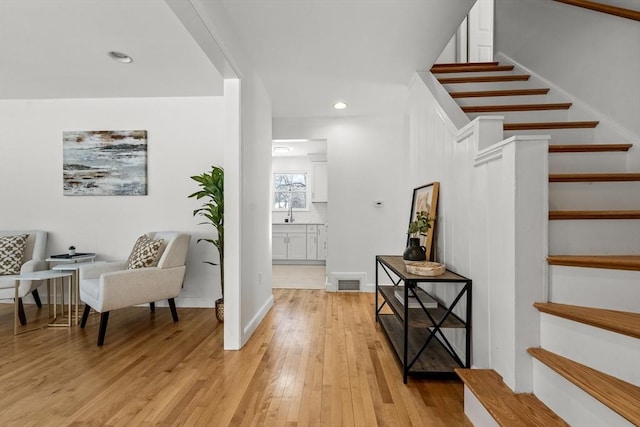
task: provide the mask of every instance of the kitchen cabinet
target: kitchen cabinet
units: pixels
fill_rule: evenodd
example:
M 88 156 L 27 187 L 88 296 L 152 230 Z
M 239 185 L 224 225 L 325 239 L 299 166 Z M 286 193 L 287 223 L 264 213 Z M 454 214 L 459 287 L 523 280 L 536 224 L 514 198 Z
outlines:
M 316 260 L 318 255 L 318 237 L 317 233 L 318 225 L 307 225 L 306 242 L 306 259 L 312 260 Z
M 307 260 L 307 226 L 303 224 L 297 225 L 274 225 L 272 236 L 272 258 L 280 260 Z
M 326 260 L 327 256 L 327 225 L 318 225 L 317 242 L 317 260 Z
M 322 224 L 274 224 L 272 234 L 272 260 L 312 261 L 326 260 L 326 226 Z
M 328 175 L 327 162 L 313 162 L 313 187 L 311 197 L 312 203 L 324 203 L 328 202 Z

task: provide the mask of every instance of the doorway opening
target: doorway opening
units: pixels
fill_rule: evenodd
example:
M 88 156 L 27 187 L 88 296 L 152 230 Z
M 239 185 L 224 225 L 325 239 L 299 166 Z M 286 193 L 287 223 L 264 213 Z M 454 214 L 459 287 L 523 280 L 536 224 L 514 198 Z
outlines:
M 327 140 L 322 139 L 275 139 L 272 144 L 272 174 L 271 187 L 272 213 L 272 246 L 273 288 L 324 289 L 326 285 L 326 263 L 328 247 L 327 237 L 328 183 Z

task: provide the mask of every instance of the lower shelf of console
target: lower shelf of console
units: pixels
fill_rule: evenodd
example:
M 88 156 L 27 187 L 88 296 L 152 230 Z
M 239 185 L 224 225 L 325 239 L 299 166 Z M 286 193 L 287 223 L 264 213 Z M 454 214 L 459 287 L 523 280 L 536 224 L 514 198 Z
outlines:
M 461 367 L 445 348 L 441 342 L 434 337 L 431 340 L 420 356 L 407 372 L 409 376 L 457 377 L 453 369 Z M 379 314 L 379 321 L 383 330 L 388 338 L 402 366 L 403 363 L 403 353 L 404 329 L 403 325 L 396 315 L 392 314 Z M 407 364 L 411 362 L 424 344 L 428 335 L 428 331 L 420 328 L 408 328 L 408 336 L 407 347 L 408 351 Z

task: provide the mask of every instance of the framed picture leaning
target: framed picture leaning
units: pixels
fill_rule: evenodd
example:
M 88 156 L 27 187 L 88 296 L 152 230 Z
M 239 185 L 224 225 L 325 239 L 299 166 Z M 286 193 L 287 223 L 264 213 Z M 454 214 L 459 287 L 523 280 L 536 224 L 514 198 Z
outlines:
M 437 206 L 439 187 L 439 182 L 434 182 L 414 189 L 409 223 L 415 221 L 417 212 L 427 211 L 432 221 L 431 226 L 427 231 L 425 235 L 420 235 L 420 245 L 425 247 L 426 251 L 426 260 L 431 260 Z M 407 245 L 409 245 L 409 234 L 407 237 Z

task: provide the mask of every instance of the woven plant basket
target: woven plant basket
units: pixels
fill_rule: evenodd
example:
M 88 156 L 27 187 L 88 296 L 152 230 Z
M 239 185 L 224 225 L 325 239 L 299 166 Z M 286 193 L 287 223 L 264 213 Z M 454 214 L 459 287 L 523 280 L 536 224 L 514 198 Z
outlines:
M 224 302 L 223 298 L 220 298 L 215 301 L 215 312 L 217 320 L 222 323 L 224 322 Z

